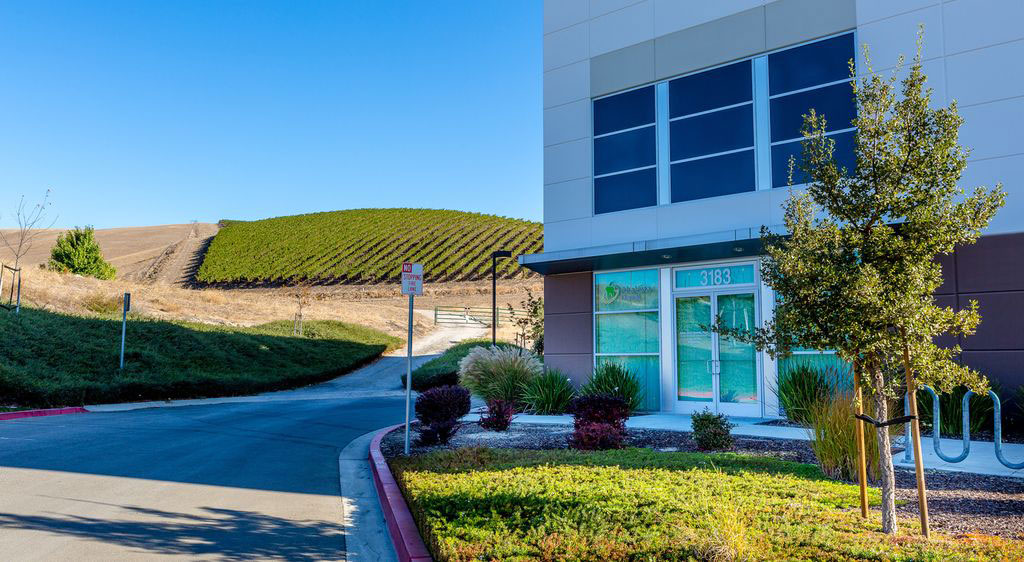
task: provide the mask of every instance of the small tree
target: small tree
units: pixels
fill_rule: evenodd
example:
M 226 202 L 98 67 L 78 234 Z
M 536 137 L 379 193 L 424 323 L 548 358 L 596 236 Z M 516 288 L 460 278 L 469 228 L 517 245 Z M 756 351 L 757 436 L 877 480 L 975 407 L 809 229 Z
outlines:
M 510 303 L 506 305 L 510 315 L 514 319 L 512 323 L 516 326 L 515 345 L 526 348 L 529 343 L 531 350 L 538 354 L 543 354 L 544 346 L 544 302 L 543 297 L 534 297 L 531 290 L 526 289 L 526 300 L 521 301 L 520 305 L 525 312 L 524 316 L 516 317 L 515 312 Z
M 46 210 L 50 205 L 49 198 L 51 191 L 47 189 L 41 202 L 31 207 L 28 207 L 24 196 L 21 197 L 15 211 L 15 219 L 17 223 L 17 227 L 13 233 L 5 233 L 0 230 L 0 243 L 10 251 L 14 259 L 14 268 L 18 270 L 22 258 L 30 251 L 34 244 L 35 240 L 44 228 L 49 228 L 56 222 L 56 216 L 46 227 L 39 227 L 46 220 Z
M 297 308 L 293 324 L 293 335 L 304 336 L 304 315 L 305 311 L 312 299 L 311 283 L 307 279 L 302 279 L 297 282 L 292 291 L 292 294 L 295 298 Z
M 863 374 L 862 387 L 872 396 L 874 417 L 881 421 L 890 419 L 886 400 L 900 396 L 903 380 L 947 391 L 961 384 L 981 393 L 988 384 L 979 373 L 954 361 L 960 348 L 941 348 L 933 342 L 940 334 L 972 335 L 980 321 L 976 301 L 961 311 L 936 306 L 932 296 L 943 280 L 937 257 L 953 252 L 955 247 L 974 243 L 1006 198 L 999 185 L 991 191 L 978 186 L 968 197 L 958 185 L 969 152 L 957 142 L 962 121 L 955 101 L 945 108 L 930 108 L 931 90 L 922 71 L 919 34 L 918 53 L 898 93 L 895 75 L 903 68 L 902 56 L 891 78 L 880 77 L 868 66 L 865 78 L 851 80 L 857 104 L 855 143 L 856 170 L 841 169 L 833 159 L 834 142 L 825 135 L 826 117 L 811 110 L 804 118 L 801 168 L 810 178 L 805 192 L 793 192 L 784 206 L 787 236 L 779 235 L 762 226 L 761 236 L 766 251 L 761 266 L 762 277 L 780 298 L 773 318 L 752 334 L 731 334 L 751 340 L 774 355 L 787 355 L 795 346 L 835 350 L 840 357 L 859 366 Z M 876 428 L 882 489 L 882 522 L 885 533 L 896 533 L 895 483 L 888 427 Z
M 80 274 L 106 280 L 113 279 L 116 274 L 116 269 L 110 264 L 104 260 L 99 246 L 95 239 L 93 227 L 86 227 L 82 228 L 76 227 L 59 236 L 51 252 L 51 257 L 48 263 L 48 268 L 56 271 Z

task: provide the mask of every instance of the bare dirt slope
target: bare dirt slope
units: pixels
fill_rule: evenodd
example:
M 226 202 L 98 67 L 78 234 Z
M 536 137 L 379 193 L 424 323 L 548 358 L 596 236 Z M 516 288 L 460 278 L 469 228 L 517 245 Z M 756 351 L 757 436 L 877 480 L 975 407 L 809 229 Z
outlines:
M 157 278 L 175 279 L 181 277 L 190 263 L 188 252 L 195 249 L 195 241 L 214 236 L 218 225 L 206 223 L 196 223 L 104 229 L 96 229 L 96 237 L 105 258 L 118 269 L 118 278 L 142 281 L 154 268 L 154 264 L 166 254 L 173 254 L 170 266 L 162 268 Z M 51 249 L 63 229 L 48 229 L 41 232 L 22 262 L 26 269 L 35 267 L 48 261 Z M 11 263 L 14 255 L 6 248 L 0 248 L 0 262 Z M 178 259 L 178 254 L 172 250 L 179 247 L 184 251 L 184 259 Z M 10 235 L 13 231 L 4 228 L 4 233 Z M 182 267 L 176 272 L 174 267 Z
M 23 302 L 28 305 L 70 314 L 90 314 L 111 308 L 118 309 L 117 298 L 125 292 L 131 292 L 133 312 L 146 317 L 216 324 L 246 326 L 277 320 L 292 320 L 297 310 L 296 290 L 287 288 L 252 290 L 192 289 L 164 284 L 140 282 L 127 279 L 107 281 L 37 269 L 26 269 L 23 280 Z M 333 319 L 369 326 L 404 339 L 407 328 L 408 301 L 395 286 L 357 287 L 316 287 L 304 311 L 304 319 Z M 416 299 L 415 333 L 422 335 L 434 330 L 432 314 L 434 305 L 487 306 L 490 302 L 490 284 L 477 282 L 427 285 L 425 295 Z M 543 290 L 542 280 L 506 281 L 499 283 L 498 306 L 509 304 L 518 309 L 527 289 L 539 296 Z M 514 331 L 511 326 L 502 324 L 498 337 L 512 339 Z
M 206 249 L 218 231 L 216 225 L 196 223 L 192 225 L 192 229 L 188 233 L 185 238 L 167 247 L 164 252 L 150 262 L 150 266 L 146 269 L 139 271 L 129 278 L 139 281 L 172 285 L 177 286 L 186 286 L 192 283 L 201 264 Z
M 199 223 L 96 230 L 96 236 L 106 259 L 118 268 L 117 280 L 109 281 L 47 271 L 35 267 L 48 260 L 51 247 L 62 230 L 47 230 L 40 235 L 24 261 L 23 297 L 26 304 L 71 314 L 92 314 L 118 307 L 116 300 L 124 291 L 132 294 L 133 312 L 147 317 L 217 324 L 246 326 L 277 320 L 293 320 L 297 310 L 297 290 L 293 288 L 237 289 L 196 288 L 191 282 L 207 245 L 218 230 L 215 224 Z M 397 284 L 376 285 L 340 285 L 311 287 L 304 313 L 304 319 L 335 319 L 372 327 L 405 339 L 408 301 Z M 415 332 L 422 336 L 434 330 L 433 307 L 440 305 L 483 307 L 491 305 L 491 289 L 489 281 L 426 283 L 424 296 L 416 298 Z M 519 308 L 528 290 L 539 297 L 544 290 L 541 279 L 501 280 L 498 286 L 498 306 Z M 514 329 L 506 324 L 499 328 L 499 337 L 512 340 Z M 0 260 L 10 260 L 11 253 L 4 248 L 0 252 Z

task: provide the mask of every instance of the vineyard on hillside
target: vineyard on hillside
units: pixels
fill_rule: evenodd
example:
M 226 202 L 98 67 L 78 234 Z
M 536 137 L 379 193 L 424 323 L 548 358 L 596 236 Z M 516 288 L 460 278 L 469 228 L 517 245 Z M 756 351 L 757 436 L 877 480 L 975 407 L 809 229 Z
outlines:
M 457 210 L 401 209 L 360 209 L 281 217 L 252 221 L 226 221 L 209 246 L 197 276 L 198 282 L 213 284 L 291 284 L 299 282 L 361 284 L 398 282 L 402 262 L 408 260 L 423 263 L 427 282 L 466 281 L 489 278 L 492 250 L 509 249 L 515 255 L 542 251 L 543 229 L 540 223 Z M 522 278 L 531 274 L 513 259 L 500 259 L 498 273 L 503 278 Z

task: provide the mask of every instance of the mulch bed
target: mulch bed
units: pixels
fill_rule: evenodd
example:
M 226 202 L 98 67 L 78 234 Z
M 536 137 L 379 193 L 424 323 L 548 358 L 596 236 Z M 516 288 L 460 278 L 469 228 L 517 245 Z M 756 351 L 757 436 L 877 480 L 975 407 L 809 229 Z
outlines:
M 956 535 L 976 533 L 1024 540 L 1024 479 L 930 470 L 926 472 L 931 528 L 936 531 Z M 566 449 L 572 427 L 532 424 L 516 424 L 507 432 L 486 431 L 474 423 L 464 425 L 449 444 L 444 446 L 421 447 L 415 445 L 416 427 L 413 423 L 411 454 L 421 454 L 436 450 L 475 446 L 529 449 Z M 736 437 L 731 452 L 768 456 L 790 461 L 815 464 L 816 458 L 806 441 L 763 438 Z M 652 448 L 656 450 L 698 452 L 690 433 L 662 430 L 628 429 L 628 446 Z M 915 475 L 913 471 L 896 467 L 898 512 L 908 517 L 918 517 Z M 403 431 L 393 431 L 382 441 L 381 448 L 386 457 L 400 456 L 403 451 Z

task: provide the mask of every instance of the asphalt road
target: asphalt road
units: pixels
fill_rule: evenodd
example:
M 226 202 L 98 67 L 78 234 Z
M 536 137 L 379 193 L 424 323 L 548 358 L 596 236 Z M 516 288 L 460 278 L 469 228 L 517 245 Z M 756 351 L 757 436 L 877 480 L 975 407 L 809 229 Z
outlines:
M 168 556 L 190 559 L 247 560 L 257 559 L 328 560 L 343 558 L 345 541 L 341 518 L 338 452 L 356 436 L 404 420 L 404 402 L 398 397 L 361 399 L 323 399 L 193 406 L 11 420 L 0 423 L 0 558 L 7 560 L 130 560 Z
M 350 527 L 344 527 L 338 454 L 354 439 L 376 429 L 404 421 L 404 394 L 398 379 L 407 366 L 401 350 L 347 375 L 319 385 L 258 396 L 181 402 L 173 404 L 109 405 L 87 414 L 17 419 L 0 422 L 0 560 L 130 560 L 176 558 L 191 560 L 335 560 L 345 558 L 346 531 L 361 534 L 351 543 L 364 545 L 368 537 L 380 541 L 383 529 L 359 527 L 383 523 L 347 506 Z M 426 361 L 456 341 L 483 335 L 479 327 L 441 327 L 414 342 L 414 366 Z M 358 484 L 372 496 L 364 477 Z

